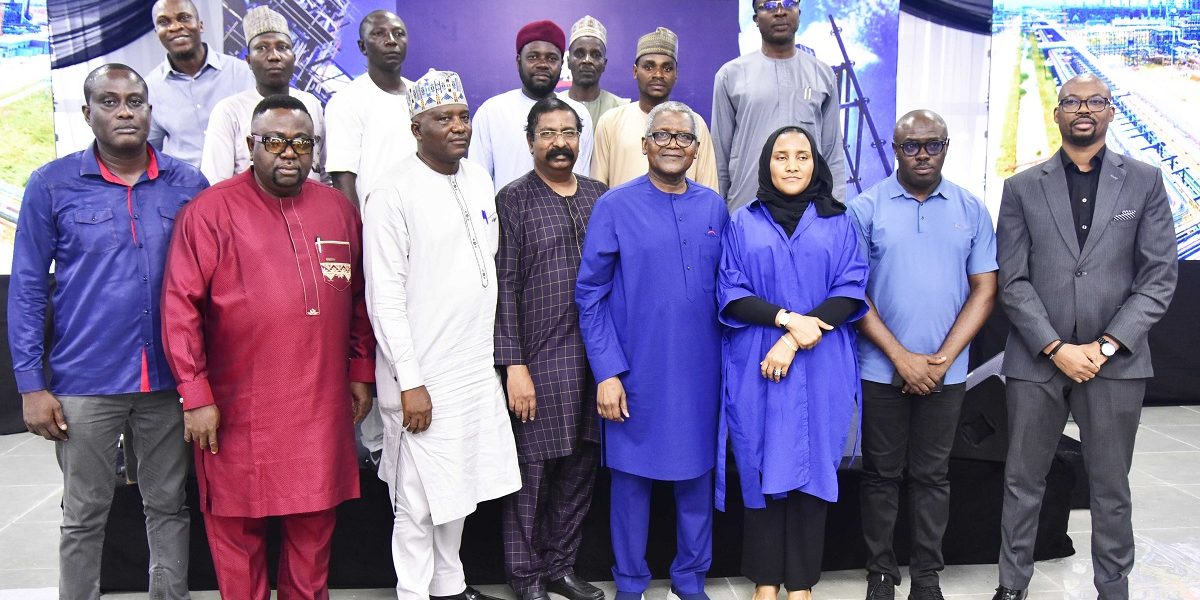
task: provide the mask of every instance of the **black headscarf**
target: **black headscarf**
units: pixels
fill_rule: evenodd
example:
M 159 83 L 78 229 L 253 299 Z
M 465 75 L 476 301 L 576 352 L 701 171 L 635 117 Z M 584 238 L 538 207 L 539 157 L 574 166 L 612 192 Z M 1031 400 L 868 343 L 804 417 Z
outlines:
M 760 155 L 757 199 L 767 208 L 775 221 L 791 236 L 808 205 L 814 203 L 819 217 L 828 217 L 844 213 L 847 207 L 833 197 L 833 176 L 815 141 L 809 132 L 798 126 L 785 126 L 772 133 L 767 140 Z M 813 174 L 808 186 L 800 194 L 792 196 L 783 194 L 772 182 L 770 166 L 773 149 L 778 137 L 787 132 L 799 132 L 807 138 L 811 147 L 814 166 Z

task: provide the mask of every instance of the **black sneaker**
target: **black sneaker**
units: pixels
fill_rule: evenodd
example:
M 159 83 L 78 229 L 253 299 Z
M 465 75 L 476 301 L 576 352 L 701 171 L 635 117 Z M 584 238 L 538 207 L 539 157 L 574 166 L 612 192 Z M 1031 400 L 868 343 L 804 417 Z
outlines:
M 866 600 L 894 600 L 895 596 L 895 585 L 889 575 L 881 573 L 870 573 L 868 576 L 868 587 L 866 596 Z
M 945 600 L 945 599 L 938 585 L 930 586 L 912 586 L 907 600 Z

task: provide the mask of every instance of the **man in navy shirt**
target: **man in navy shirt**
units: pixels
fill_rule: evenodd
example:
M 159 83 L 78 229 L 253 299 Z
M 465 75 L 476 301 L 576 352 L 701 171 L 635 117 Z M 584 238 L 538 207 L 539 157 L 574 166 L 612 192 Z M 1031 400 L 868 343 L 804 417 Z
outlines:
M 56 443 L 56 454 L 64 476 L 63 519 L 60 543 L 60 597 L 75 599 L 99 599 L 100 562 L 106 521 L 115 485 L 116 440 L 127 422 L 133 431 L 150 548 L 149 591 L 154 598 L 187 598 L 189 517 L 184 492 L 187 458 L 176 385 L 162 352 L 159 307 L 165 253 L 177 210 L 208 184 L 196 168 L 157 152 L 147 142 L 152 114 L 146 83 L 132 68 L 116 63 L 98 67 L 85 79 L 83 113 L 97 140 L 87 148 L 49 163 L 32 173 L 26 188 L 15 240 L 8 310 L 10 348 L 28 430 Z M 43 345 L 48 299 L 53 302 L 53 347 L 48 353 Z M 58 285 L 51 298 L 48 275 L 52 262 Z
M 850 201 L 849 210 L 859 227 L 860 245 L 869 264 L 868 295 L 871 310 L 860 322 L 859 352 L 863 400 L 862 443 L 865 471 L 861 486 L 863 532 L 868 552 L 868 600 L 891 600 L 901 577 L 892 544 L 902 482 L 907 473 L 911 528 L 910 600 L 940 600 L 939 573 L 943 567 L 941 545 L 949 513 L 948 463 L 965 391 L 968 344 L 983 324 L 994 305 L 997 286 L 995 237 L 990 216 L 982 201 L 941 176 L 949 141 L 945 121 L 932 111 L 920 110 L 906 114 L 895 125 L 893 147 L 898 163 L 897 172 Z

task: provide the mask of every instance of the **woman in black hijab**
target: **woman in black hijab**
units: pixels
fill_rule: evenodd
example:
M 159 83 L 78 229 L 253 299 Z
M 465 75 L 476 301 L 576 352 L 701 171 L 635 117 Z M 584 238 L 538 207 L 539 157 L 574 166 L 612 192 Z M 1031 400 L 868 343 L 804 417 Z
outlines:
M 757 585 L 754 600 L 774 600 L 781 584 L 787 587 L 789 600 L 806 600 L 820 577 L 826 507 L 837 499 L 837 471 L 849 433 L 857 430 L 858 375 L 855 336 L 851 323 L 865 313 L 866 264 L 858 250 L 857 233 L 844 205 L 832 198 L 833 177 L 811 136 L 801 127 L 783 127 L 768 138 L 760 158 L 758 199 L 735 212 L 724 233 L 718 296 L 725 331 L 722 424 L 734 451 L 744 504 L 743 574 Z M 719 473 L 718 491 L 724 489 L 723 473 Z

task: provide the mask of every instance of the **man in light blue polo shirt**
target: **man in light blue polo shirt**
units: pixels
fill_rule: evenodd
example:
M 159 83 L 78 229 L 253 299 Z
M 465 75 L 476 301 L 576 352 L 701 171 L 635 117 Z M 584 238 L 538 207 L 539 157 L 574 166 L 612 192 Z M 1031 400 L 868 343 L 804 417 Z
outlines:
M 944 566 L 940 547 L 948 518 L 949 492 L 948 463 L 965 391 L 968 346 L 993 308 L 997 287 L 995 236 L 990 216 L 983 202 L 940 176 L 949 142 L 946 123 L 933 111 L 921 110 L 905 114 L 894 127 L 893 148 L 899 165 L 896 173 L 849 202 L 869 265 L 868 300 L 870 311 L 860 322 L 859 353 L 863 394 L 862 444 L 865 470 L 861 486 L 863 531 L 868 551 L 868 600 L 891 600 L 901 579 L 892 543 L 899 503 L 900 485 L 907 471 L 911 529 L 910 600 L 941 600 L 938 575 Z
M 204 25 L 194 4 L 189 0 L 157 0 L 152 9 L 155 31 L 168 56 L 146 79 L 150 97 L 154 104 L 149 143 L 158 150 L 198 168 L 200 164 L 205 134 L 211 112 L 218 101 L 254 87 L 255 81 L 246 62 L 210 49 L 201 41 Z

